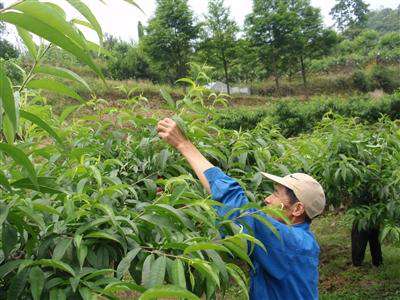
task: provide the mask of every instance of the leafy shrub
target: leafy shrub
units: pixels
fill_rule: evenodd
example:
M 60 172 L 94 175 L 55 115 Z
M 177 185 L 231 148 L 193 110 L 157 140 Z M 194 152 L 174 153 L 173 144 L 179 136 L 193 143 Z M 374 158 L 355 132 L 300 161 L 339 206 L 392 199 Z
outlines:
M 0 38 L 0 59 L 8 59 L 17 58 L 19 55 L 19 51 L 8 41 Z
M 359 91 L 364 92 L 369 92 L 371 89 L 372 84 L 371 83 L 370 79 L 363 71 L 359 70 L 355 71 L 352 76 L 353 84 Z
M 132 45 L 128 43 L 124 42 L 120 42 L 115 44 L 112 50 L 111 56 L 108 61 L 108 71 L 111 78 L 119 80 L 128 79 L 145 79 L 154 78 L 150 65 L 150 61 L 144 52 L 140 45 Z
M 398 72 L 397 72 L 386 67 L 379 65 L 377 65 L 373 68 L 371 76 L 374 81 L 377 88 L 381 88 L 382 89 L 387 93 L 393 93 L 396 89 L 400 87 L 400 78 Z
M 382 115 L 387 115 L 392 119 L 396 119 L 400 118 L 400 94 L 399 93 L 385 97 L 379 100 L 373 100 L 365 98 L 355 97 L 346 100 L 334 98 L 326 99 L 314 98 L 308 102 L 304 102 L 294 99 L 290 101 L 279 101 L 262 110 L 231 110 L 223 111 L 216 116 L 215 121 L 218 126 L 231 129 L 250 129 L 256 127 L 262 118 L 268 118 L 269 122 L 279 127 L 284 136 L 295 136 L 301 133 L 312 131 L 315 125 L 322 120 L 323 116 L 328 112 L 332 112 L 345 117 L 358 117 L 361 122 L 372 123 L 377 122 Z
M 15 84 L 19 84 L 22 82 L 24 74 L 23 73 L 24 71 L 18 65 L 16 60 L 14 59 L 3 61 L 1 58 L 0 60 L 0 65 L 1 63 L 4 67 L 6 75 L 8 76 L 11 81 Z

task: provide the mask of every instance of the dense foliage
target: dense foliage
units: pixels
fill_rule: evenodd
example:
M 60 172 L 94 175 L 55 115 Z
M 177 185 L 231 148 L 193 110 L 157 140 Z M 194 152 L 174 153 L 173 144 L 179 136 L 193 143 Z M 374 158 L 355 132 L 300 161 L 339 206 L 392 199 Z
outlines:
M 266 107 L 262 109 L 231 109 L 223 110 L 215 115 L 215 120 L 217 125 L 224 128 L 239 130 L 240 128 L 245 130 L 255 128 L 259 122 L 266 118 L 273 124 L 279 127 L 283 135 L 289 137 L 312 131 L 316 124 L 322 120 L 325 114 L 332 113 L 346 117 L 356 117 L 362 123 L 377 123 L 383 114 L 394 120 L 400 119 L 400 95 L 398 93 L 391 96 L 387 96 L 381 99 L 377 100 L 359 96 L 347 99 L 329 98 L 314 97 L 308 102 L 300 102 L 296 99 L 290 100 L 281 100 L 270 104 Z

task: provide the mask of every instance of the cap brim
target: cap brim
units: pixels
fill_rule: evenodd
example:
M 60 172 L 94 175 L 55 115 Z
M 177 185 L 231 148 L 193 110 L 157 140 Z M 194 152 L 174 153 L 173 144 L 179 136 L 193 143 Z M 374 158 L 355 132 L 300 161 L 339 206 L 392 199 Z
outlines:
M 281 177 L 271 174 L 263 172 L 260 172 L 263 176 L 269 179 L 290 189 L 292 189 L 294 188 L 290 185 L 288 183 L 283 177 Z

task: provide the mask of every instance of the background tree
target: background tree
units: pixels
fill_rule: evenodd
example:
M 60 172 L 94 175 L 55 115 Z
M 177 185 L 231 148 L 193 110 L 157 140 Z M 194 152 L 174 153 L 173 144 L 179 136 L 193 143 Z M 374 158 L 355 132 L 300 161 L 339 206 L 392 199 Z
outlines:
M 246 17 L 246 32 L 249 39 L 259 54 L 260 63 L 262 63 L 267 74 L 269 73 L 274 76 L 277 90 L 281 90 L 279 81 L 280 77 L 285 71 L 287 67 L 285 60 L 289 46 L 288 41 L 289 35 L 296 21 L 295 14 L 288 9 L 289 5 L 288 1 L 280 0 L 275 1 L 261 0 L 253 0 L 253 12 Z
M 367 28 L 375 30 L 381 33 L 400 32 L 400 4 L 396 9 L 386 8 L 382 8 L 384 9 L 370 11 L 368 14 L 368 19 L 366 25 Z
M 4 36 L 6 34 L 6 30 L 4 22 L 0 22 L 0 58 L 6 59 L 17 58 L 19 55 L 19 51 L 15 48 L 13 44 L 6 40 Z M 3 3 L 0 2 L 0 10 L 4 7 Z
M 157 79 L 155 75 L 152 73 L 149 59 L 146 55 L 143 50 L 143 46 L 140 42 L 135 44 L 130 43 L 122 41 L 117 41 L 111 50 L 112 55 L 108 60 L 108 64 L 107 64 L 110 77 L 114 79 L 120 80 L 127 79 Z
M 342 32 L 346 32 L 353 35 L 352 31 L 358 32 L 357 29 L 365 27 L 369 10 L 368 9 L 368 5 L 362 0 L 336 0 L 335 6 L 331 9 L 330 14 L 333 18 L 338 29 Z
M 198 49 L 203 60 L 207 61 L 209 65 L 213 66 L 218 70 L 223 70 L 224 78 L 227 88 L 228 94 L 230 94 L 230 74 L 229 70 L 235 57 L 235 52 L 236 36 L 239 30 L 239 29 L 235 21 L 230 18 L 230 12 L 229 8 L 224 7 L 224 0 L 210 0 L 208 4 L 208 14 L 205 16 L 206 20 L 202 32 L 202 41 L 200 44 Z
M 199 27 L 194 24 L 194 20 L 193 13 L 190 9 L 186 0 L 157 0 L 157 6 L 154 17 L 150 20 L 148 25 L 145 30 L 146 35 L 143 38 L 145 50 L 150 57 L 156 68 L 164 73 L 163 79 L 172 82 L 179 78 L 183 77 L 187 75 L 188 68 L 187 64 L 193 51 L 193 44 L 199 33 Z
M 235 60 L 232 66 L 231 76 L 232 80 L 247 83 L 251 83 L 258 78 L 265 78 L 265 69 L 259 62 L 259 56 L 256 50 L 254 49 L 251 41 L 245 38 L 239 38 L 236 43 L 235 53 L 236 55 Z
M 294 57 L 299 65 L 305 90 L 307 90 L 307 62 L 311 61 L 311 59 L 318 58 L 329 53 L 330 51 L 337 42 L 337 37 L 334 31 L 323 28 L 323 23 L 319 8 L 312 7 L 309 0 L 299 0 L 297 1 L 293 1 L 288 8 L 292 14 L 292 19 L 295 21 L 292 27 L 287 29 L 290 33 L 288 39 L 289 48 L 287 52 L 292 61 Z
M 144 35 L 144 27 L 143 25 L 139 20 L 138 25 L 138 37 L 140 41 Z

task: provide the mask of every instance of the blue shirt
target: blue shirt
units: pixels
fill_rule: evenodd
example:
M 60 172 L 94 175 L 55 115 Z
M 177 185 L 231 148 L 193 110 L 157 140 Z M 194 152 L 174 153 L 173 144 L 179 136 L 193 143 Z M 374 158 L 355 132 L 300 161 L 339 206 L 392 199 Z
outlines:
M 260 247 L 256 245 L 251 256 L 254 268 L 250 273 L 250 299 L 257 300 L 282 299 L 287 300 L 294 299 L 298 300 L 303 299 L 307 300 L 318 299 L 318 266 L 320 249 L 307 223 L 303 223 L 290 226 L 284 224 L 261 212 L 255 212 L 272 224 L 280 234 L 280 239 L 262 222 L 249 216 L 243 218 L 252 231 L 255 237 L 265 245 L 267 253 Z M 225 174 L 216 166 L 205 171 L 204 174 L 209 182 L 213 199 L 221 202 L 225 205 L 217 208 L 218 215 L 222 216 L 231 209 L 241 207 L 249 202 L 243 190 L 237 182 Z M 237 216 L 239 212 L 232 214 L 231 218 Z

